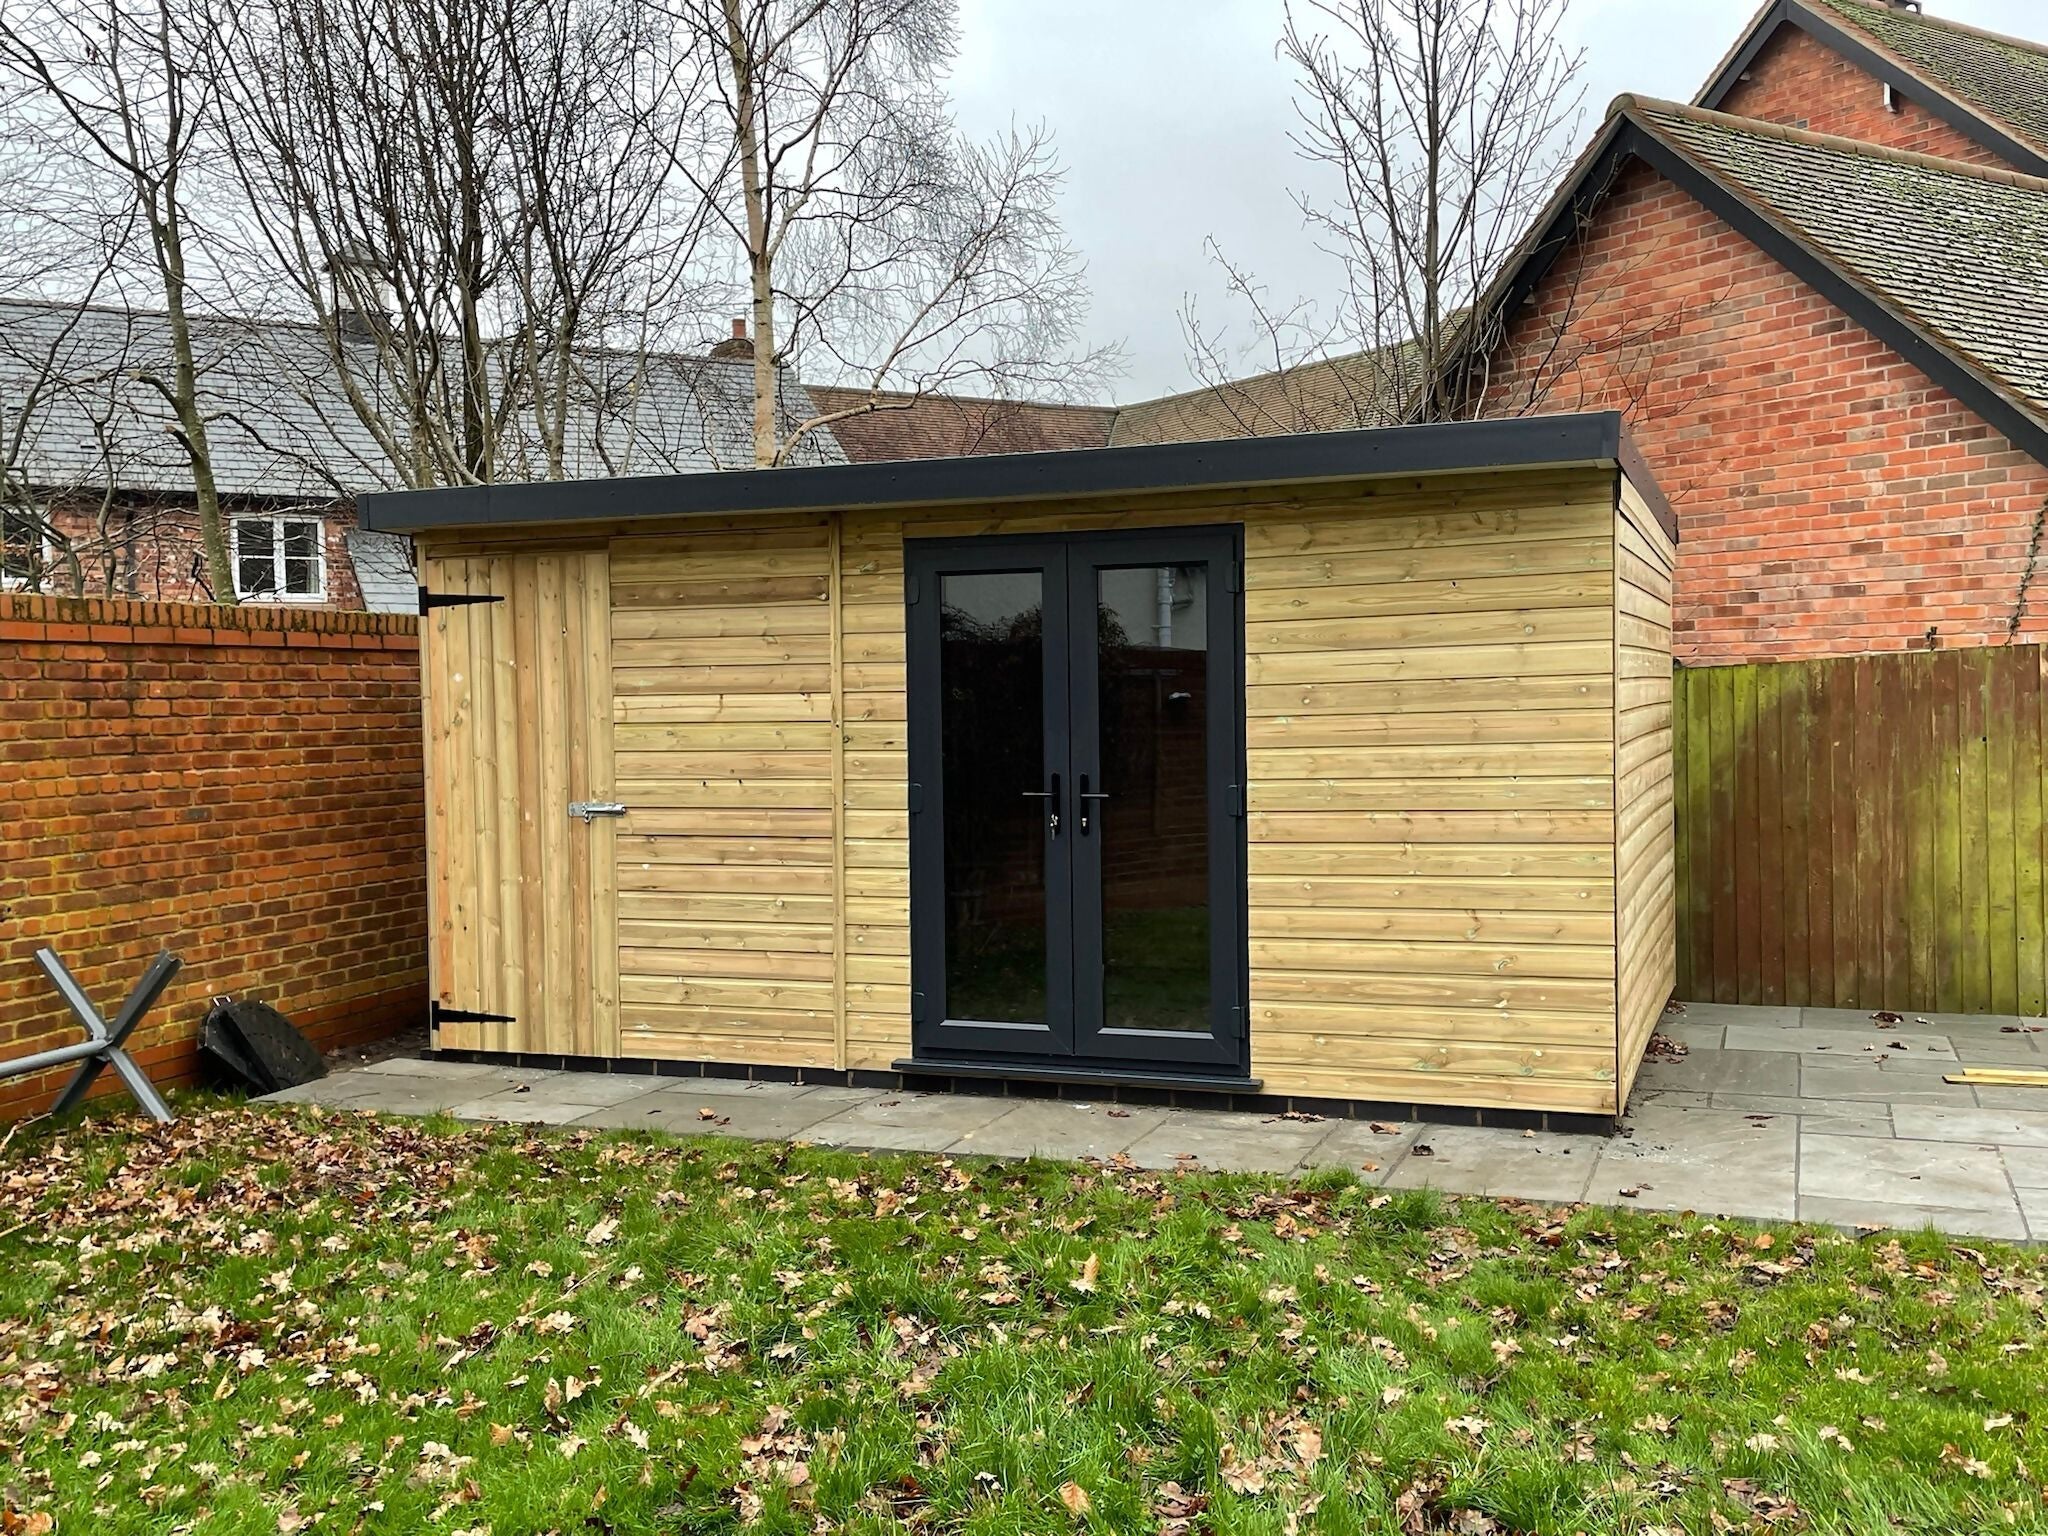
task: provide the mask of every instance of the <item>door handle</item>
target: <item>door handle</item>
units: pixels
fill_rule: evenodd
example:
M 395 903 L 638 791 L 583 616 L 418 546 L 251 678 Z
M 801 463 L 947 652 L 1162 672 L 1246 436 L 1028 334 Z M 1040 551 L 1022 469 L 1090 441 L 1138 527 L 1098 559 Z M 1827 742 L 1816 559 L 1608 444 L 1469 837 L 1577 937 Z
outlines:
M 1050 776 L 1050 786 L 1048 790 L 1020 792 L 1024 798 L 1037 798 L 1047 802 L 1047 827 L 1052 837 L 1057 838 L 1060 824 L 1062 807 L 1061 777 L 1057 772 Z
M 1111 796 L 1106 792 L 1091 792 L 1089 775 L 1080 775 L 1077 798 L 1080 803 L 1077 809 L 1079 834 L 1084 836 L 1088 835 L 1090 827 L 1090 803 L 1110 800 Z

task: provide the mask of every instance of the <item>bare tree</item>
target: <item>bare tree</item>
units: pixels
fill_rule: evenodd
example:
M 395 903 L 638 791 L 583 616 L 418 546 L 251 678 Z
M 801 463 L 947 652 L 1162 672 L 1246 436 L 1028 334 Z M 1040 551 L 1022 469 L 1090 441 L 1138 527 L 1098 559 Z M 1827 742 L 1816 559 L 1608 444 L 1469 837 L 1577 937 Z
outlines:
M 1278 53 L 1296 72 L 1299 152 L 1330 186 L 1326 195 L 1296 194 L 1301 213 L 1342 272 L 1341 294 L 1326 309 L 1251 307 L 1254 342 L 1285 373 L 1341 353 L 1350 388 L 1395 419 L 1443 420 L 1474 414 L 1482 405 L 1457 361 L 1499 339 L 1479 334 L 1498 320 L 1474 306 L 1550 192 L 1570 153 L 1569 128 L 1579 118 L 1581 58 L 1560 37 L 1569 0 L 1300 0 L 1288 6 Z M 1191 305 L 1182 312 L 1193 368 L 1208 382 L 1228 365 L 1221 331 L 1203 328 Z M 1242 300 L 1254 287 L 1246 274 L 1225 263 L 1230 288 Z
M 670 172 L 694 117 L 697 66 L 655 16 L 627 0 L 216 0 L 214 69 L 223 86 L 230 163 L 250 209 L 245 242 L 248 269 L 282 271 L 291 307 L 315 318 L 329 374 L 403 486 L 564 475 L 578 456 L 606 461 L 634 407 L 629 360 L 696 317 L 689 272 L 701 210 L 696 197 L 676 195 Z
M 998 393 L 1073 394 L 1116 366 L 1113 351 L 1078 352 L 1074 346 L 1087 311 L 1083 264 L 1062 233 L 1054 208 L 1061 174 L 1044 130 L 1016 130 L 986 145 L 962 140 L 940 88 L 957 48 L 953 0 L 666 0 L 671 13 L 715 60 L 718 92 L 714 123 L 679 167 L 707 199 L 740 269 L 753 327 L 753 456 L 756 466 L 783 465 L 812 434 L 849 415 L 910 405 L 927 393 L 967 385 Z M 778 369 L 792 360 L 821 380 L 829 374 L 866 392 L 842 410 L 788 421 L 778 387 Z
M 189 463 L 209 584 L 217 601 L 232 604 L 235 594 L 201 389 L 202 366 L 192 336 L 194 243 L 187 181 L 205 142 L 214 105 L 206 74 L 195 67 L 197 45 L 171 0 L 15 0 L 0 12 L 0 72 L 27 92 L 13 123 L 15 154 L 34 153 L 88 185 L 114 183 L 141 233 L 139 265 L 163 302 L 167 318 L 167 356 L 147 360 L 134 375 L 162 398 L 171 415 L 173 434 Z

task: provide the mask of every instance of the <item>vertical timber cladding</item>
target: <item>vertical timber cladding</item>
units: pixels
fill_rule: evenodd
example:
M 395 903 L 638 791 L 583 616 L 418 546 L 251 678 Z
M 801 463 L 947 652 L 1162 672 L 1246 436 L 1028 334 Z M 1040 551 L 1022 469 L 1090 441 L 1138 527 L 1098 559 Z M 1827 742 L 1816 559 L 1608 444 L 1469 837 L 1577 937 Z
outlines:
M 611 822 L 572 819 L 571 802 L 612 798 L 609 650 L 611 602 L 606 551 L 466 552 L 444 540 L 424 548 L 420 577 L 432 594 L 489 600 L 435 609 L 422 625 L 428 799 L 430 960 L 432 994 L 443 1010 L 491 1017 L 443 1019 L 436 1044 L 440 1047 L 610 1057 L 618 1054 L 616 948 L 611 939 L 614 865 Z
M 1246 533 L 1251 1070 L 1275 1093 L 1602 1112 L 1616 1109 L 1616 483 L 1612 470 L 1379 482 L 1278 496 L 1262 492 L 930 513 L 846 513 L 841 541 L 848 1066 L 881 1069 L 908 1052 L 908 845 L 905 809 L 903 539 L 1242 521 Z
M 1675 545 L 1624 477 L 1616 526 L 1616 726 L 1618 1016 L 1617 1062 L 1624 1105 L 1649 1037 L 1677 982 L 1677 867 L 1675 811 L 1672 602 Z

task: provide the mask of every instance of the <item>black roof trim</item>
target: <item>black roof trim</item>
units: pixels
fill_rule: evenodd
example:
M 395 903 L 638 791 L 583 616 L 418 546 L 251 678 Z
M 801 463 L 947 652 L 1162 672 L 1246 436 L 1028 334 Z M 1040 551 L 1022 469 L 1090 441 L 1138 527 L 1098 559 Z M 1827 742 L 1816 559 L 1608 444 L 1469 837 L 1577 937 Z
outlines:
M 1642 159 L 1884 342 L 1899 355 L 1958 398 L 2017 447 L 2048 465 L 2048 425 L 2002 390 L 1981 367 L 1933 338 L 1913 318 L 1900 312 L 1795 234 L 1663 139 L 1631 120 L 1616 139 L 1616 149 Z
M 361 526 L 379 532 L 666 518 L 883 506 L 977 503 L 1320 482 L 1574 464 L 1621 466 L 1676 538 L 1669 508 L 1628 440 L 1618 411 L 1170 444 L 577 481 L 488 485 L 362 495 L 359 504 Z
M 1778 0 L 1759 19 L 1724 67 L 1695 98 L 1694 105 L 1717 110 L 1782 27 L 1789 25 L 1804 31 L 1858 67 L 1920 105 L 1983 148 L 2003 157 L 2012 168 L 2048 178 L 2048 156 L 1936 82 L 1912 70 L 1870 36 L 1831 16 L 1793 0 Z

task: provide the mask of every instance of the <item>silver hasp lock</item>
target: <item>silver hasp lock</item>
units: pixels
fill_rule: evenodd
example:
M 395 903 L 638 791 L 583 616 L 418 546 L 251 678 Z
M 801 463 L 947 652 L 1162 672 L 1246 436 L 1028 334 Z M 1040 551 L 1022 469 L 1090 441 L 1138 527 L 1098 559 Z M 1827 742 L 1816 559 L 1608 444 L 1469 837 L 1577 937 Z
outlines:
M 614 817 L 623 816 L 627 810 L 627 806 L 615 802 L 593 801 L 572 802 L 568 807 L 568 814 L 589 823 L 599 816 Z

